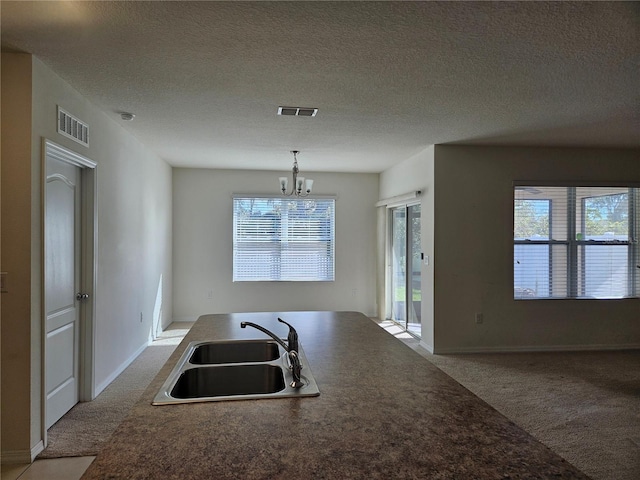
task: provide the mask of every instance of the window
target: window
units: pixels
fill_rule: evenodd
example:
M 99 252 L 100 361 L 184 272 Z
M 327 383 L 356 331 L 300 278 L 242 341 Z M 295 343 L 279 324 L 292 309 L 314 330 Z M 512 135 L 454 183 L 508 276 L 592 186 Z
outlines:
M 516 186 L 514 197 L 514 299 L 537 298 L 619 298 L 640 296 L 640 250 L 638 242 L 640 223 L 640 188 L 616 187 L 564 187 Z
M 290 199 L 292 198 L 238 196 L 233 198 L 233 216 L 234 228 L 233 251 L 233 281 L 333 281 L 335 277 L 334 270 L 334 249 L 335 199 Z

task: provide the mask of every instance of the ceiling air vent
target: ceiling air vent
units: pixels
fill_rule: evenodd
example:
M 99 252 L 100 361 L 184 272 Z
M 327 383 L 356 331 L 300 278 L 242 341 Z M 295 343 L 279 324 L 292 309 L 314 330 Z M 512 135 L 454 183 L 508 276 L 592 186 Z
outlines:
M 64 110 L 58 106 L 57 117 L 57 132 L 87 147 L 89 146 L 89 126 Z
M 289 116 L 304 116 L 313 117 L 317 115 L 318 109 L 316 108 L 291 107 L 284 107 L 280 106 L 282 107 L 278 107 L 278 115 Z

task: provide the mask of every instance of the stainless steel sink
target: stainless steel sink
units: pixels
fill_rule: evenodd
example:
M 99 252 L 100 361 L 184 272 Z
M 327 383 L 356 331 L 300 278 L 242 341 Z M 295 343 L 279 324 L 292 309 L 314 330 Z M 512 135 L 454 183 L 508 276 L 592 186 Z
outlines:
M 301 345 L 299 346 L 298 353 L 303 366 L 301 378 L 304 385 L 300 388 L 294 388 L 290 385 L 293 379 L 286 353 L 276 342 L 260 340 L 227 340 L 211 342 L 191 342 L 186 349 L 153 401 L 153 405 L 269 398 L 288 398 L 316 396 L 320 393 Z
M 193 364 L 215 364 L 255 362 L 265 362 L 275 360 L 280 356 L 279 346 L 275 341 L 268 341 L 256 340 L 252 341 L 233 342 L 229 341 L 215 342 L 209 342 L 196 345 L 190 358 L 189 362 Z
M 238 365 L 222 366 L 218 368 L 208 368 L 204 367 L 188 369 L 181 374 L 171 392 L 172 397 L 181 399 L 190 398 L 215 397 L 237 395 L 260 394 L 271 394 L 283 390 L 285 386 L 282 368 L 267 364 L 248 364 Z

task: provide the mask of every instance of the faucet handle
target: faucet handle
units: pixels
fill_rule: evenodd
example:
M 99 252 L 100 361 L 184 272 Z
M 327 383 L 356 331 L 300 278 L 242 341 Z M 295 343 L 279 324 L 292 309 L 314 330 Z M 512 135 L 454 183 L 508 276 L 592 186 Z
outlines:
M 289 351 L 293 350 L 298 352 L 299 348 L 299 343 L 298 336 L 297 332 L 294 327 L 287 322 L 278 317 L 278 321 L 285 324 L 289 327 L 288 341 L 288 345 Z
M 302 367 L 297 350 L 292 350 L 288 352 L 288 356 L 291 367 L 292 379 L 290 386 L 297 389 L 303 387 L 304 383 L 301 378 L 301 373 Z

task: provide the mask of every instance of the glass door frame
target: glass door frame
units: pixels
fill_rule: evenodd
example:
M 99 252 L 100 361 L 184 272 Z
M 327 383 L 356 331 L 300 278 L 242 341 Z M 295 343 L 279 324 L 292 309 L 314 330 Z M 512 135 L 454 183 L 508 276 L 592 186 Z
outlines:
M 385 294 L 387 299 L 385 316 L 387 320 L 392 320 L 413 336 L 421 338 L 421 299 L 422 295 L 421 280 L 422 251 L 421 240 L 421 220 L 416 231 L 414 227 L 413 217 L 410 213 L 413 207 L 418 207 L 419 217 L 421 219 L 421 201 L 387 206 L 387 233 L 386 286 Z M 396 282 L 397 278 L 397 262 L 394 239 L 395 235 L 395 212 L 404 212 L 404 235 L 401 255 L 404 251 L 401 268 L 400 282 Z M 418 302 L 415 302 L 414 284 L 416 271 L 418 275 L 418 282 L 417 294 L 420 298 Z M 397 299 L 398 292 L 404 292 L 404 299 Z M 418 251 L 415 251 L 415 235 L 417 235 Z M 402 311 L 397 310 L 399 307 Z

